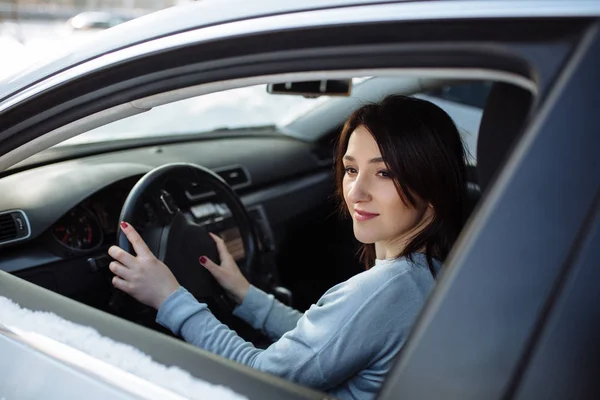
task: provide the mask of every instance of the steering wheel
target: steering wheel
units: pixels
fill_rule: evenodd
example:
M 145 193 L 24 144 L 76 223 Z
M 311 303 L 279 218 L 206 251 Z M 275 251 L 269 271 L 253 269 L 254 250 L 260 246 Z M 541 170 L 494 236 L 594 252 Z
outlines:
M 156 168 L 145 174 L 134 186 L 129 193 L 124 203 L 118 221 L 127 221 L 136 228 L 154 255 L 169 267 L 180 284 L 199 300 L 208 304 L 211 311 L 221 320 L 231 314 L 234 304 L 214 278 L 198 261 L 201 255 L 206 255 L 214 261 L 220 263 L 216 246 L 205 227 L 198 224 L 178 207 L 189 203 L 184 190 L 194 184 L 214 193 L 218 199 L 226 204 L 239 230 L 245 253 L 245 264 L 239 266 L 242 272 L 249 280 L 257 258 L 258 239 L 249 214 L 238 196 L 229 185 L 217 174 L 202 166 L 189 163 L 171 163 Z M 143 321 L 143 314 L 154 314 L 154 310 L 142 305 L 134 299 L 120 290 L 114 289 L 110 304 L 112 310 L 128 319 L 137 319 L 141 324 L 154 323 L 153 316 L 148 316 L 152 321 Z M 134 256 L 135 251 L 119 226 L 117 233 L 117 245 Z M 144 226 L 144 219 L 151 221 Z

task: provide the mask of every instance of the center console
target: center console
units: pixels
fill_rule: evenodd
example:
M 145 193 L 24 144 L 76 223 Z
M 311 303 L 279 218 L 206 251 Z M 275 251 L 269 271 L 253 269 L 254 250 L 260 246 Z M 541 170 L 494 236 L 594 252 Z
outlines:
M 221 237 L 225 242 L 229 251 L 237 262 L 243 261 L 245 257 L 243 243 L 237 225 L 228 208 L 224 203 L 204 203 L 189 208 L 192 214 L 198 224 L 203 226 L 209 231 Z M 260 251 L 273 251 L 275 248 L 273 237 L 266 215 L 261 205 L 248 208 L 248 213 L 256 229 L 259 241 L 258 246 Z

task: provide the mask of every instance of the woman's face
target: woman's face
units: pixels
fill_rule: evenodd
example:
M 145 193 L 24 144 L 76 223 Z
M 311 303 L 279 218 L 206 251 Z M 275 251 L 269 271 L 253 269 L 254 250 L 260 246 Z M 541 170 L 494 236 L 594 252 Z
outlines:
M 417 206 L 413 208 L 405 205 L 397 191 L 391 174 L 383 160 L 377 144 L 370 132 L 363 126 L 359 126 L 350 136 L 347 149 L 343 159 L 345 171 L 343 179 L 343 193 L 345 201 L 353 220 L 353 228 L 355 236 L 361 243 L 378 243 L 378 248 L 385 249 L 385 255 L 377 254 L 378 258 L 386 258 L 393 257 L 403 250 L 406 245 L 431 219 L 433 215 L 433 208 L 416 196 Z

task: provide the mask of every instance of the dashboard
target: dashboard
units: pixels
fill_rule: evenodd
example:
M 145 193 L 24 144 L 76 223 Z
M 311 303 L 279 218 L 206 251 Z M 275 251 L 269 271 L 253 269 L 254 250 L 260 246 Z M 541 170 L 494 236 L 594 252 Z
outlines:
M 80 254 L 89 254 L 101 248 L 106 248 L 115 243 L 121 209 L 131 189 L 138 180 L 137 176 L 112 184 L 89 197 L 72 208 L 48 229 L 42 236 L 48 247 L 55 254 L 64 257 Z M 230 252 L 238 262 L 243 262 L 245 256 L 243 244 L 238 228 L 226 205 L 208 196 L 191 195 L 187 190 L 185 204 L 178 204 L 188 218 L 223 238 Z M 247 209 L 259 236 L 259 249 L 274 249 L 272 234 L 264 210 L 259 204 Z M 134 218 L 136 230 L 143 233 L 146 228 L 157 222 L 156 210 L 152 202 L 145 202 Z
M 333 191 L 331 165 L 323 163 L 311 144 L 279 135 L 254 137 L 235 137 L 141 147 L 90 155 L 30 167 L 0 178 L 0 215 L 14 210 L 26 216 L 27 233 L 13 242 L 0 242 L 0 270 L 14 274 L 36 284 L 99 308 L 107 304 L 106 294 L 110 285 L 110 271 L 93 269 L 90 260 L 105 256 L 108 248 L 115 243 L 121 209 L 131 189 L 142 176 L 154 168 L 170 162 L 189 162 L 210 168 L 230 183 L 246 207 L 258 235 L 260 252 L 274 259 L 279 254 L 289 254 L 290 260 L 282 259 L 281 264 L 290 266 L 300 258 L 293 254 L 296 246 L 307 246 L 313 238 L 302 231 L 305 224 L 323 220 L 322 216 L 331 213 L 328 203 Z M 178 204 L 188 218 L 222 237 L 237 262 L 244 262 L 244 249 L 237 227 L 227 208 L 214 194 L 191 182 L 184 190 Z M 155 218 L 152 206 L 141 207 L 131 223 L 140 231 Z

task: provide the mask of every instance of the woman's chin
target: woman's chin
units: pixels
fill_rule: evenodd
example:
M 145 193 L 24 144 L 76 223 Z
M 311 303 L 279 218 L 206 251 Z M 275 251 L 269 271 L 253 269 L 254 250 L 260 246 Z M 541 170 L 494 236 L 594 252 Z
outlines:
M 377 239 L 374 234 L 370 233 L 372 232 L 367 232 L 363 230 L 354 228 L 354 234 L 357 240 L 362 243 L 365 244 L 370 244 L 374 243 L 378 240 Z

